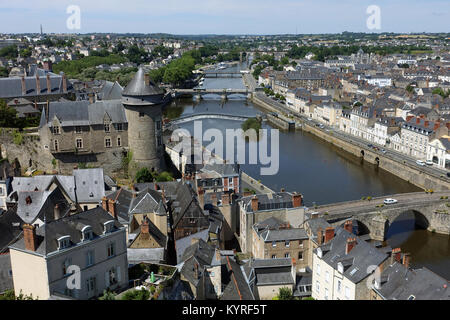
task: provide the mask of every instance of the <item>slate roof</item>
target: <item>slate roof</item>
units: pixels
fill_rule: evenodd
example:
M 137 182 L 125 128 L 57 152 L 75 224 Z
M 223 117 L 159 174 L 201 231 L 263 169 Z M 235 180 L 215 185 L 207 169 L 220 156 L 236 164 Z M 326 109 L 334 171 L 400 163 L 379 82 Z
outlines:
M 17 209 L 16 213 L 25 223 L 32 224 L 38 219 L 42 221 L 46 220 L 50 220 L 54 218 L 54 208 L 57 203 L 59 207 L 61 216 L 66 215 L 70 209 L 70 205 L 64 196 L 60 188 L 56 188 L 51 191 L 26 191 L 18 193 Z M 31 200 L 31 203 L 26 201 Z
M 90 169 L 79 169 L 73 170 L 73 174 L 75 181 L 77 189 L 76 193 L 78 202 L 95 203 L 99 203 L 105 195 L 105 186 L 103 172 L 103 168 L 94 168 Z
M 91 103 L 88 101 L 75 101 L 53 102 L 49 102 L 48 113 L 48 122 L 46 122 L 46 112 L 44 108 L 42 113 L 40 127 L 42 127 L 47 123 L 51 127 L 56 116 L 62 127 L 71 126 L 102 125 L 104 121 L 105 114 L 109 117 L 113 123 L 127 123 L 124 107 L 123 106 L 121 100 L 106 100 L 104 101 L 96 101 L 95 103 Z
M 151 81 L 149 86 L 145 84 L 145 72 L 143 68 L 139 68 L 139 69 L 133 78 L 123 91 L 121 95 L 128 96 L 144 96 L 159 95 L 164 94 L 164 91 Z
M 182 260 L 185 250 L 192 245 L 192 239 L 200 239 L 205 242 L 207 242 L 209 238 L 209 229 L 205 229 L 201 231 L 179 239 L 175 242 L 176 251 L 177 259 L 177 263 L 180 263 L 184 260 Z
M 256 286 L 273 285 L 278 285 L 283 284 L 290 285 L 295 284 L 295 279 L 293 278 L 292 267 L 292 260 L 289 258 L 284 258 L 280 259 L 256 259 L 251 262 L 251 266 L 253 267 L 256 277 Z
M 341 227 L 338 227 L 335 232 L 335 237 L 327 243 L 314 250 L 315 253 L 320 248 L 323 253 L 322 260 L 336 270 L 339 262 L 341 262 L 344 266 L 344 271 L 343 275 L 348 279 L 354 283 L 358 283 L 370 275 L 367 272 L 369 266 L 375 265 L 378 266 L 388 258 L 388 254 L 376 248 L 371 244 L 350 233 Z M 346 246 L 348 238 L 356 238 L 357 243 L 350 252 L 346 255 Z
M 0 78 L 0 98 L 29 97 L 37 96 L 36 77 L 25 77 L 26 94 L 22 96 L 22 86 L 21 77 L 9 77 L 7 78 Z M 59 94 L 63 94 L 62 76 L 58 75 L 51 75 L 50 78 L 51 88 L 51 92 L 47 92 L 47 80 L 46 76 L 44 76 L 39 78 L 41 91 L 40 94 L 44 95 Z M 67 92 L 73 92 L 73 87 L 70 81 L 66 79 L 67 83 Z
M 237 165 L 233 164 L 207 164 L 200 170 L 203 172 L 210 172 L 212 171 L 217 173 L 222 177 L 230 177 L 239 175 L 239 169 Z
M 78 244 L 82 242 L 82 234 L 81 230 L 86 226 L 91 225 L 94 236 L 94 240 L 104 234 L 104 223 L 108 221 L 114 221 L 114 226 L 113 233 L 124 227 L 116 220 L 114 220 L 112 216 L 101 207 L 98 207 L 93 209 L 89 210 L 46 223 L 36 229 L 37 241 L 37 248 L 35 253 L 45 256 L 58 250 L 58 243 L 57 239 L 63 236 L 70 235 L 70 246 Z M 24 239 L 23 237 L 11 246 L 9 248 L 25 251 L 25 246 Z
M 122 188 L 118 190 L 113 192 L 106 196 L 109 199 L 115 200 L 116 202 L 116 209 L 118 216 L 119 222 L 127 224 L 131 223 L 130 222 L 131 216 L 129 216 L 129 211 L 131 203 L 133 199 L 133 193 L 129 191 Z
M 292 194 L 288 192 L 277 192 L 279 193 L 264 194 L 260 194 L 256 195 L 258 199 L 258 210 L 269 210 L 289 208 L 293 208 L 292 198 Z M 247 212 L 253 212 L 251 204 L 251 199 L 255 196 L 251 195 L 252 196 L 243 197 L 242 200 Z
M 13 242 L 21 236 L 22 230 L 21 228 L 24 222 L 13 210 L 9 210 L 7 211 L 3 211 L 3 213 L 0 213 L 0 253 L 7 251 L 7 247 Z
M 220 300 L 255 300 L 255 299 L 244 274 L 240 267 L 233 258 L 227 256 L 222 258 L 222 285 L 225 285 L 225 288 L 221 297 Z
M 396 262 L 386 268 L 385 268 L 381 275 L 381 286 L 379 289 L 375 288 L 374 290 L 387 300 L 406 300 L 411 299 L 413 295 L 415 300 L 450 300 L 450 295 L 449 282 L 426 268 L 411 270 L 413 269 L 408 269 L 400 263 Z
M 204 276 L 204 269 L 212 266 L 216 266 L 221 264 L 220 258 L 217 257 L 215 248 L 208 244 L 202 240 L 200 240 L 188 247 L 185 251 L 181 260 L 184 261 L 180 273 L 190 282 L 196 286 L 198 285 L 200 280 Z M 195 266 L 198 265 L 199 277 L 195 277 Z

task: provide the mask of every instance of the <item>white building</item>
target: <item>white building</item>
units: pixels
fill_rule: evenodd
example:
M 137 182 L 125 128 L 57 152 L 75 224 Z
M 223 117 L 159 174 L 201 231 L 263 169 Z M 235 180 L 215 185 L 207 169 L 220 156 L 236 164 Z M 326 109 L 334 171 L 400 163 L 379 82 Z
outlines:
M 437 138 L 433 139 L 429 142 L 427 153 L 427 160 L 430 160 L 438 166 L 442 168 L 450 170 L 450 136 L 446 135 L 438 139 Z
M 333 228 L 327 228 L 325 232 L 324 244 L 314 250 L 312 268 L 313 272 L 312 279 L 312 297 L 317 300 L 369 300 L 371 291 L 371 279 L 370 275 L 374 272 L 376 267 L 388 260 L 388 255 L 350 232 L 343 228 L 337 229 L 335 233 Z
M 102 294 L 105 289 L 117 290 L 128 286 L 128 269 L 126 235 L 125 228 L 107 212 L 101 208 L 94 209 L 49 222 L 37 228 L 29 224 L 25 224 L 22 238 L 9 247 L 15 294 L 21 294 L 30 295 L 41 300 L 49 299 L 53 294 L 60 294 L 79 299 L 89 299 Z

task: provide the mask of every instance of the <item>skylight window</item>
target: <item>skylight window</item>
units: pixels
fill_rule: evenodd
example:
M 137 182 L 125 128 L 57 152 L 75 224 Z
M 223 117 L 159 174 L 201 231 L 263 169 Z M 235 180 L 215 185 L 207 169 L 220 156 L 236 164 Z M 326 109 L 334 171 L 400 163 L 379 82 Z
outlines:
M 356 267 L 352 270 L 351 271 L 349 274 L 352 276 L 358 271 L 358 267 L 357 269 Z

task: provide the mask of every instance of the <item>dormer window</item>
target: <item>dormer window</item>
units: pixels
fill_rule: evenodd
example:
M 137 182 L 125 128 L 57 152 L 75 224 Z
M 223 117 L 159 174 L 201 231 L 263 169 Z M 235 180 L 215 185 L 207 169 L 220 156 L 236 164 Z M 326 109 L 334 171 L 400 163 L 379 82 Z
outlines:
M 53 126 L 52 129 L 53 134 L 60 134 L 60 127 L 58 126 Z
M 104 234 L 111 233 L 113 231 L 114 225 L 114 220 L 111 220 L 104 223 Z
M 323 252 L 321 248 L 318 248 L 317 251 L 317 256 L 320 258 L 322 258 L 323 254 Z
M 82 229 L 83 241 L 92 240 L 94 236 L 91 226 L 86 226 Z
M 61 250 L 69 247 L 70 245 L 70 236 L 68 235 L 66 236 L 64 236 L 57 239 L 58 243 L 58 250 Z
M 338 272 L 342 274 L 344 273 L 344 267 L 342 263 L 340 261 L 337 265 L 338 269 Z

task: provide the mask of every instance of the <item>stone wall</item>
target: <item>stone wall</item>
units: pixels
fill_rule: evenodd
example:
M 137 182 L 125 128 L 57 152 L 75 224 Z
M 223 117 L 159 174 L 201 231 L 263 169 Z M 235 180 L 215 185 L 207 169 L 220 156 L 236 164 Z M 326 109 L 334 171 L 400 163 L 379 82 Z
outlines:
M 304 131 L 309 132 L 322 139 L 352 154 L 357 157 L 363 158 L 367 162 L 377 165 L 382 169 L 392 174 L 421 188 L 437 190 L 450 190 L 450 179 L 444 176 L 438 177 L 427 174 L 407 163 L 401 163 L 390 158 L 374 152 L 368 147 L 363 148 L 342 140 L 329 133 L 324 132 L 308 124 L 304 123 L 302 127 Z M 363 156 L 361 151 L 365 151 Z

